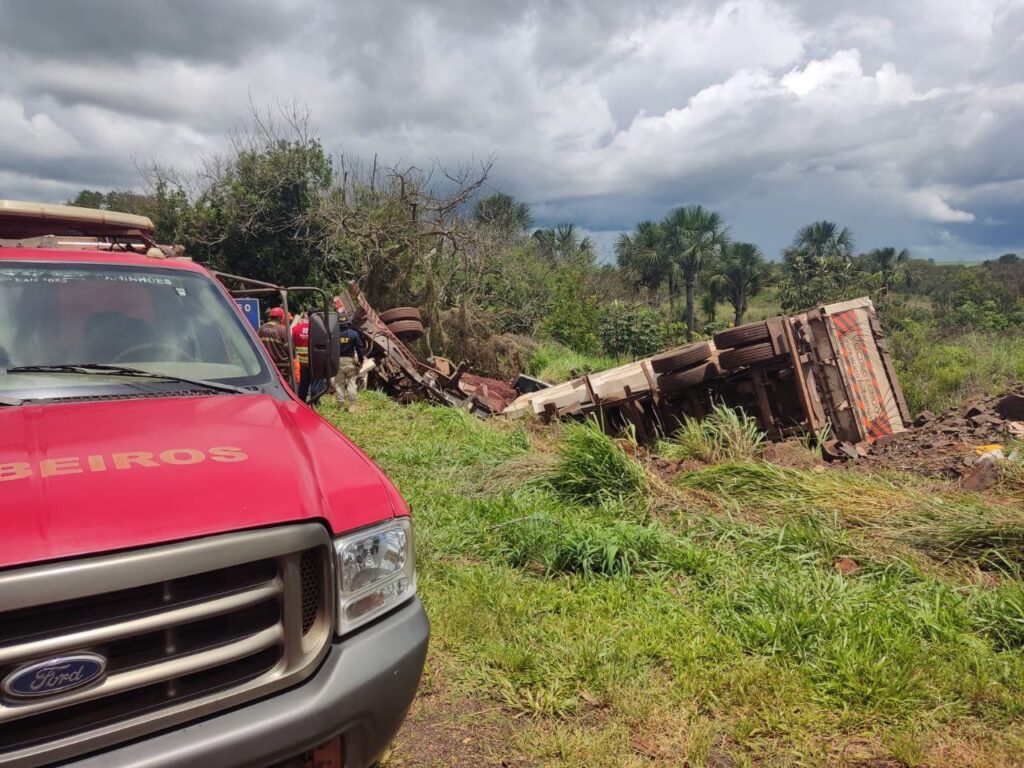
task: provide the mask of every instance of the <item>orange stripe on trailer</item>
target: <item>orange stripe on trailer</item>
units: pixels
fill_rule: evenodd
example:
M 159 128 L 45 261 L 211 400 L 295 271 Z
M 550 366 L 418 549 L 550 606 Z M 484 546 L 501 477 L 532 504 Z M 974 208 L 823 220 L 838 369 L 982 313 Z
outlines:
M 852 310 L 847 310 L 849 311 L 833 316 L 833 320 L 845 334 L 855 332 L 858 326 L 856 321 L 855 312 Z
M 872 422 L 872 428 L 877 437 L 880 437 L 894 434 L 891 424 L 891 422 L 887 416 L 884 416 Z
M 880 393 L 877 374 L 870 360 L 862 330 L 856 319 L 856 310 L 849 310 L 831 317 L 840 344 L 839 349 L 852 391 L 853 401 L 859 412 L 859 420 L 868 440 L 872 442 L 879 437 L 893 433 L 891 422 L 882 402 L 877 402 L 883 413 L 875 421 L 868 418 L 864 395 L 855 373 L 853 363 L 844 341 L 848 339 L 860 353 L 864 366 L 870 378 L 876 395 Z

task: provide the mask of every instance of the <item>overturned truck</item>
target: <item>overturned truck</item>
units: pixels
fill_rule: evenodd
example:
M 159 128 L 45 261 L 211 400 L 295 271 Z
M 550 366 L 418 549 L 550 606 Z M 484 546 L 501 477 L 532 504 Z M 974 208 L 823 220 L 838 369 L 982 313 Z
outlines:
M 456 365 L 440 356 L 421 359 L 411 348 L 424 331 L 418 310 L 407 306 L 376 313 L 353 283 L 339 299 L 354 326 L 364 335 L 375 366 L 370 383 L 402 402 L 425 400 L 460 407 L 479 416 L 538 417 L 543 420 L 596 416 L 610 433 L 632 428 L 642 443 L 673 432 L 688 418 L 702 418 L 718 405 L 741 409 L 753 416 L 771 441 L 812 435 L 835 458 L 863 456 L 873 442 L 904 431 L 911 419 L 873 303 L 867 298 L 819 306 L 800 313 L 743 325 L 716 333 L 712 340 L 684 345 L 638 361 L 596 372 L 553 386 L 522 377 L 514 383 L 469 374 L 466 364 Z
M 904 431 L 911 418 L 874 308 L 869 298 L 861 298 L 732 328 L 714 335 L 713 340 L 696 342 L 618 367 L 580 377 L 566 383 L 519 396 L 503 412 L 512 416 L 534 415 L 546 420 L 594 414 L 612 431 L 632 425 L 641 441 L 674 431 L 685 417 L 702 418 L 717 404 L 742 409 L 756 418 L 760 427 L 772 441 L 806 435 L 815 436 L 833 457 L 858 457 L 877 439 Z

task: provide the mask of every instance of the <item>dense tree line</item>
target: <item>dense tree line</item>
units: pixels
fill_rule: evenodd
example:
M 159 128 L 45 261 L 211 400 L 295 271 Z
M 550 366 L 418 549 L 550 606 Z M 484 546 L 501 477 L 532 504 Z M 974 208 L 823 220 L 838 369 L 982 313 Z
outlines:
M 1024 261 L 1012 254 L 976 267 L 950 267 L 913 258 L 907 250 L 888 246 L 857 255 L 853 232 L 831 221 L 817 221 L 799 229 L 778 262 L 770 262 L 757 244 L 735 241 L 721 214 L 696 203 L 671 209 L 659 220 L 642 221 L 615 242 L 616 264 L 600 264 L 593 243 L 572 222 L 536 229 L 530 205 L 490 186 L 491 161 L 468 163 L 455 168 L 398 166 L 327 154 L 300 109 L 255 113 L 224 155 L 208 158 L 191 174 L 158 165 L 145 169 L 146 192 L 81 192 L 72 204 L 141 213 L 154 219 L 160 241 L 180 243 L 192 257 L 216 269 L 287 285 L 317 284 L 335 288 L 354 280 L 378 308 L 409 304 L 421 306 L 429 325 L 429 351 L 450 352 L 466 337 L 547 337 L 581 352 L 634 357 L 747 320 L 751 300 L 766 293 L 766 304 L 784 312 L 869 293 L 886 309 L 901 307 L 911 295 L 925 297 L 937 322 L 970 324 L 998 330 L 1024 326 Z M 718 317 L 721 304 L 731 309 L 728 319 Z

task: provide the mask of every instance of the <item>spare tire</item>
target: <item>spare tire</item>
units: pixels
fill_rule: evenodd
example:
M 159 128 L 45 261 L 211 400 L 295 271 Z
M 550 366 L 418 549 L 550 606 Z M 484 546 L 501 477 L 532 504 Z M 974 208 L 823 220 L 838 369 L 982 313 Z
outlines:
M 388 324 L 388 329 L 401 339 L 406 340 L 411 339 L 413 340 L 422 337 L 424 330 L 423 324 L 418 320 L 400 320 Z
M 766 321 L 746 324 L 718 332 L 713 337 L 715 345 L 719 350 L 723 350 L 735 348 L 770 340 L 770 332 Z
M 713 363 L 705 363 L 687 370 L 663 375 L 658 378 L 659 388 L 666 393 L 673 393 L 699 385 L 717 376 L 720 372 L 717 366 Z
M 381 312 L 379 316 L 382 322 L 387 325 L 399 321 L 413 321 L 422 322 L 422 316 L 420 310 L 415 307 L 398 307 Z
M 683 346 L 658 355 L 651 359 L 651 366 L 656 374 L 664 374 L 693 367 L 710 359 L 712 354 L 712 349 L 710 343 L 706 341 L 700 341 Z
M 722 369 L 732 369 L 744 366 L 768 362 L 778 357 L 771 343 L 761 343 L 724 351 L 719 354 L 719 361 Z

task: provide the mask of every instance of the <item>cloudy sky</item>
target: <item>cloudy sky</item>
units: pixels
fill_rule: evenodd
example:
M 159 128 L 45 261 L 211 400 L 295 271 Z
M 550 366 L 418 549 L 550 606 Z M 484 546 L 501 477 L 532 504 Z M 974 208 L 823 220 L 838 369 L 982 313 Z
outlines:
M 137 162 L 152 158 L 186 167 L 223 147 L 226 133 L 246 115 L 250 98 L 260 104 L 293 99 L 307 104 L 328 150 L 409 163 L 496 156 L 493 186 L 533 203 L 539 225 L 573 220 L 609 243 L 613 234 L 682 203 L 700 202 L 722 212 L 737 238 L 756 242 L 774 256 L 801 224 L 828 217 L 854 229 L 859 250 L 891 243 L 940 260 L 985 257 L 1011 250 L 1024 252 L 1024 0 L 731 0 L 722 3 L 645 0 L 434 0 L 422 3 L 394 0 L 63 0 L 0 0 L 0 197 L 61 202 L 82 188 L 138 187 Z

